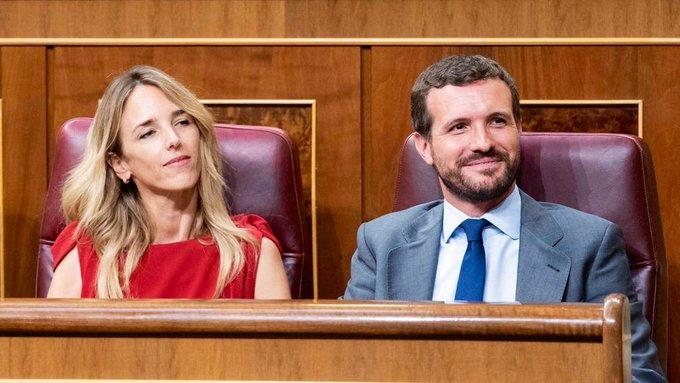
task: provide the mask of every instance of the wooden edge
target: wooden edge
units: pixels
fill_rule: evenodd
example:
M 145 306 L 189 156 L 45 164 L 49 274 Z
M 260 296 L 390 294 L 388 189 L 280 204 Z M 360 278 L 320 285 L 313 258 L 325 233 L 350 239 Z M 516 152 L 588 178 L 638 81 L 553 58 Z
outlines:
M 426 337 L 455 335 L 473 337 L 533 337 L 537 339 L 586 339 L 599 343 L 603 334 L 603 306 L 599 304 L 568 304 L 546 305 L 494 304 L 389 303 L 329 301 L 237 301 L 141 300 L 121 301 L 99 300 L 10 299 L 0 302 L 0 333 L 53 334 L 68 333 L 180 335 L 185 334 L 295 334 Z
M 457 45 L 473 46 L 506 45 L 532 46 L 537 45 L 599 45 L 603 46 L 622 45 L 680 45 L 680 38 L 676 37 L 617 38 L 609 37 L 565 38 L 544 37 L 534 38 L 498 37 L 478 38 L 466 37 L 444 38 L 296 38 L 287 38 L 282 38 L 0 38 L 0 45 L 19 46 L 44 45 L 53 46 L 133 46 L 195 45 L 212 46 L 243 46 L 247 45 L 266 46 L 360 46 L 364 45 L 381 46 Z
M 529 99 L 527 100 L 520 100 L 520 105 L 535 106 L 539 106 L 543 105 L 550 106 L 567 106 L 571 105 L 584 106 L 601 106 L 624 105 L 629 105 L 636 106 L 638 110 L 638 116 L 637 135 L 639 138 L 643 138 L 643 100 L 639 99 L 622 100 L 614 99 L 573 100 L 540 99 Z
M 317 148 L 316 143 L 316 131 L 317 127 L 316 120 L 316 99 L 200 99 L 199 101 L 204 105 L 283 105 L 306 106 L 311 107 L 311 186 L 311 218 L 312 264 L 313 296 L 314 301 L 318 299 L 318 270 L 317 247 L 317 226 L 318 222 L 317 218 L 316 177 L 316 152 Z
M 311 202 L 312 226 L 311 230 L 312 252 L 312 264 L 313 294 L 313 301 L 318 301 L 319 294 L 318 283 L 318 229 L 317 206 L 317 155 L 317 105 L 316 100 L 312 100 L 311 108 L 312 116 L 312 142 L 311 165 Z
M 144 379 L 99 379 L 95 378 L 91 379 L 53 379 L 49 378 L 45 379 L 24 379 L 18 378 L 14 379 L 10 378 L 8 379 L 0 379 L 0 383 L 41 383 L 45 382 L 54 383 L 126 383 L 200 383 L 242 382 L 253 383 L 263 382 L 272 383 L 284 383 L 288 382 L 309 383 L 324 382 L 322 381 L 310 381 L 290 380 L 286 381 L 272 380 L 218 380 L 194 380 Z M 334 381 L 334 383 L 349 383 L 349 381 Z
M 0 300 L 3 300 L 5 296 L 4 261 L 4 207 L 4 184 L 3 143 L 2 137 L 3 135 L 3 126 L 2 122 L 3 118 L 2 107 L 2 100 L 0 97 Z
M 631 382 L 631 349 L 630 316 L 628 298 L 622 294 L 610 294 L 605 298 L 603 316 L 603 332 L 602 336 L 604 351 L 603 365 L 605 380 L 611 382 L 619 382 L 626 383 Z

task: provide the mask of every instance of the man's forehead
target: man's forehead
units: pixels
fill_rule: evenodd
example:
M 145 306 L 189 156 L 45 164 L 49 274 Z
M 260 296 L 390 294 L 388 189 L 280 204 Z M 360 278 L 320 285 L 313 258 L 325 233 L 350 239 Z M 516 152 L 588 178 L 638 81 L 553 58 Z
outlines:
M 502 109 L 506 112 L 512 112 L 512 95 L 508 86 L 502 80 L 493 78 L 482 80 L 461 86 L 449 85 L 439 88 L 431 88 L 426 99 L 428 110 L 433 116 L 444 113 L 449 114 L 456 111 L 461 113 L 472 112 L 483 112 L 488 109 Z

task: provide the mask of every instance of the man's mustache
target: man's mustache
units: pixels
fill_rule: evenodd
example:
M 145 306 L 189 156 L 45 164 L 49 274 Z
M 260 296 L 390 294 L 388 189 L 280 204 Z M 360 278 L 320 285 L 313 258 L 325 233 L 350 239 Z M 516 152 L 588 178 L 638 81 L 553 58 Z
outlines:
M 510 158 L 507 152 L 498 151 L 497 149 L 491 149 L 486 152 L 476 152 L 469 155 L 463 158 L 459 159 L 458 164 L 460 166 L 465 166 L 474 161 L 485 159 L 489 159 L 506 162 L 506 163 L 510 161 Z

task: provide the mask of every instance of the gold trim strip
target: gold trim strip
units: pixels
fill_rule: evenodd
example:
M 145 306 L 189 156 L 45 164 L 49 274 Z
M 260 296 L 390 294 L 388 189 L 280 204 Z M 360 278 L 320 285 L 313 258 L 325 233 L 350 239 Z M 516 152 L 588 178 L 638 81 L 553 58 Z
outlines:
M 460 38 L 0 38 L 0 45 L 16 46 L 37 45 L 60 46 L 147 46 L 170 45 L 246 46 L 250 45 L 267 46 L 277 45 L 290 46 L 310 45 L 315 46 L 381 46 L 462 45 L 472 46 L 477 45 L 521 45 L 525 46 L 538 45 L 680 45 L 680 37 L 620 37 L 558 38 L 551 37 L 535 38 L 508 38 L 504 37 L 484 38 L 458 37 Z
M 200 102 L 205 105 L 288 105 L 307 106 L 311 107 L 311 142 L 311 199 L 312 231 L 311 235 L 312 247 L 313 300 L 318 302 L 318 268 L 317 245 L 317 222 L 316 175 L 317 166 L 316 161 L 316 152 L 317 148 L 316 143 L 316 99 L 201 99 Z
M 233 382 L 258 383 L 258 382 L 277 383 L 297 382 L 302 383 L 312 383 L 323 382 L 321 381 L 299 381 L 295 380 L 291 381 L 259 380 L 186 380 L 140 379 L 100 379 L 96 378 L 90 379 L 58 379 L 54 378 L 38 379 L 9 378 L 7 379 L 0 379 L 0 383 L 66 383 L 70 382 L 77 383 L 149 383 L 210 383 Z M 339 381 L 338 383 L 351 383 Z
M 585 105 L 590 106 L 595 106 L 602 105 L 600 106 L 623 105 L 635 105 L 638 109 L 638 129 L 637 136 L 643 139 L 643 100 L 639 99 L 619 100 L 615 100 L 603 99 L 599 100 L 595 99 L 591 100 L 563 100 L 547 99 L 543 100 L 537 99 L 531 99 L 527 100 L 520 100 L 520 105 L 537 105 L 560 106 L 578 105 L 583 106 Z

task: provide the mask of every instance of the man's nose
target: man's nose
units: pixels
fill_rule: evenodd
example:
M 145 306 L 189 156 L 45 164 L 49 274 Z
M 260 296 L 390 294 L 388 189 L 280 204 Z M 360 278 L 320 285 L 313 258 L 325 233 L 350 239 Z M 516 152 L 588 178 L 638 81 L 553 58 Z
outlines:
M 474 151 L 485 152 L 489 151 L 492 146 L 492 140 L 489 132 L 487 127 L 483 125 L 473 127 L 471 134 L 470 141 L 470 149 Z

